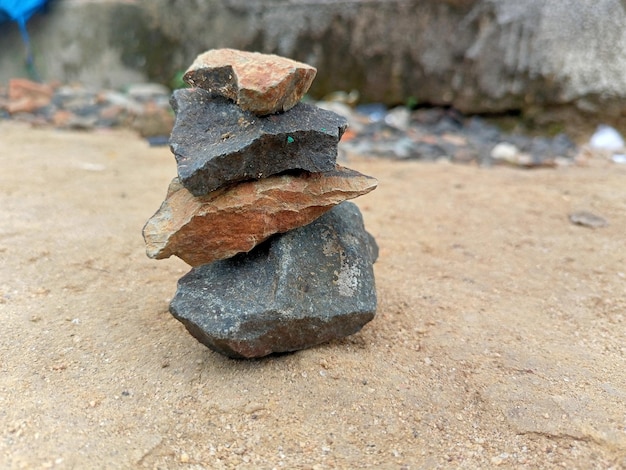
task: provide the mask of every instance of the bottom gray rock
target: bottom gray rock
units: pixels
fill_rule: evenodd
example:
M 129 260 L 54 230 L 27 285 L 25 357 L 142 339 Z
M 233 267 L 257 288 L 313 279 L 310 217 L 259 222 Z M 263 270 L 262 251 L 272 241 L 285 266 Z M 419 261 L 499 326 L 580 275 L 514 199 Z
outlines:
M 374 317 L 376 308 L 376 295 L 373 268 L 378 252 L 375 240 L 364 228 L 361 213 L 355 204 L 344 202 L 308 225 L 274 237 L 256 247 L 252 251 L 224 260 L 196 267 L 179 280 L 177 292 L 170 306 L 170 311 L 188 330 L 198 340 L 213 350 L 234 358 L 249 358 L 265 356 L 272 353 L 299 350 L 355 333 Z

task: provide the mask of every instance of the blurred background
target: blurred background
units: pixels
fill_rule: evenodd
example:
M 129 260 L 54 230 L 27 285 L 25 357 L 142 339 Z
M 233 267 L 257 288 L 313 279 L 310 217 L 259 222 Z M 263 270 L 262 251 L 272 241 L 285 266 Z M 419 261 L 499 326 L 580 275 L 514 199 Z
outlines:
M 399 106 L 412 110 L 435 107 L 497 120 L 499 126 L 510 130 L 520 128 L 552 137 L 566 131 L 574 140 L 584 141 L 599 124 L 611 126 L 618 132 L 625 132 L 626 68 L 626 12 L 620 0 L 459 0 L 255 0 L 0 0 L 3 11 L 0 33 L 0 105 L 4 118 L 43 107 L 44 99 L 25 108 L 14 103 L 31 84 L 23 81 L 8 85 L 18 76 L 53 88 L 39 91 L 57 96 L 61 85 L 68 94 L 72 89 L 121 91 L 145 97 L 183 86 L 180 78 L 197 54 L 211 48 L 227 47 L 278 54 L 314 65 L 319 70 L 309 94 L 315 100 L 338 101 L 350 107 L 376 104 L 364 110 L 372 115 Z M 68 115 L 78 127 L 94 124 Z M 123 100 L 110 94 L 104 100 Z M 142 134 L 162 134 L 145 129 Z M 63 114 L 55 118 L 63 124 Z

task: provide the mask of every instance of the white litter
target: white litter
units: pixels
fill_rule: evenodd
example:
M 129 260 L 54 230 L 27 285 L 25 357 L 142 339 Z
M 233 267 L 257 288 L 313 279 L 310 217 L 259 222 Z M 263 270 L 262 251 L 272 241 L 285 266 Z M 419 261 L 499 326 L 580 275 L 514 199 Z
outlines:
M 620 133 L 615 129 L 607 125 L 599 125 L 596 131 L 590 139 L 589 144 L 592 148 L 600 150 L 615 151 L 622 150 L 626 145 L 624 140 Z

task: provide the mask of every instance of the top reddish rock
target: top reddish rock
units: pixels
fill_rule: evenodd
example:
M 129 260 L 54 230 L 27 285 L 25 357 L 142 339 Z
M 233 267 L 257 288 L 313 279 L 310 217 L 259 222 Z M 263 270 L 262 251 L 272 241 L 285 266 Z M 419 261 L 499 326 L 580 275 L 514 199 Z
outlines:
M 286 111 L 295 106 L 308 90 L 317 72 L 315 68 L 306 64 L 275 55 L 229 49 L 212 49 L 198 56 L 183 76 L 184 81 L 193 86 L 202 88 L 212 93 L 232 100 L 242 108 L 260 116 Z

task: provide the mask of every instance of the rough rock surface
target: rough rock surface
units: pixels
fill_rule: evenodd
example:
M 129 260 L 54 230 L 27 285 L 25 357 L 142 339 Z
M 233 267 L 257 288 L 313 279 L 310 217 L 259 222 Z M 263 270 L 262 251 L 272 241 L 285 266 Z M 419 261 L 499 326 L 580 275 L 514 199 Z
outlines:
M 364 229 L 361 215 L 356 205 L 345 201 L 308 225 L 272 238 L 249 253 L 196 268 L 179 280 L 178 290 L 170 305 L 170 312 L 184 324 L 191 334 L 211 349 L 235 358 L 261 357 L 272 353 L 298 350 L 355 333 L 374 317 L 376 308 L 376 296 L 372 263 L 375 259 L 375 241 Z
M 198 56 L 185 73 L 183 79 L 192 86 L 202 88 L 214 94 L 231 99 L 243 109 L 259 115 L 266 115 L 289 110 L 297 103 L 308 90 L 316 74 L 316 69 L 309 65 L 276 55 L 242 51 L 231 49 L 212 49 Z
M 226 184 L 273 175 L 288 170 L 300 169 L 311 172 L 333 171 L 336 161 L 338 143 L 347 125 L 346 119 L 334 113 L 301 102 L 286 113 L 261 117 L 245 111 L 227 99 L 213 96 L 205 90 L 198 88 L 176 90 L 172 97 L 172 106 L 176 113 L 176 119 L 169 143 L 178 165 L 178 174 L 182 184 L 197 196 L 205 195 Z
M 219 189 L 206 196 L 195 197 L 175 179 L 170 185 L 167 197 L 158 211 L 147 223 L 143 232 L 149 257 L 161 259 L 175 255 L 191 265 L 196 266 L 231 257 L 242 252 L 247 252 L 274 234 L 285 232 L 309 223 L 341 202 L 362 195 L 376 188 L 378 182 L 373 178 L 339 166 L 333 172 L 296 175 L 281 175 L 242 183 L 223 189 Z

